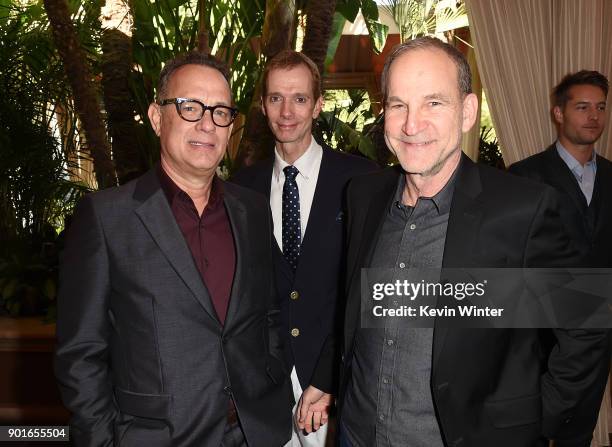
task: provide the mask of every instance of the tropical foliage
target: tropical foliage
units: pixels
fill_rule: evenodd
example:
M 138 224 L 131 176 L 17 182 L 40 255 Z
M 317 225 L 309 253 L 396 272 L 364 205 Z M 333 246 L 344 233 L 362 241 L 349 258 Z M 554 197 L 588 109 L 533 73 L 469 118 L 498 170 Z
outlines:
M 423 35 L 427 35 L 441 33 L 457 27 L 460 22 L 462 26 L 467 25 L 467 18 L 465 4 L 460 0 L 383 0 L 383 7 L 393 19 L 398 27 L 400 35 L 401 42 Z
M 56 285 L 57 254 L 61 246 L 62 232 L 79 196 L 88 189 L 106 187 L 130 180 L 154 164 L 158 158 L 158 144 L 147 118 L 146 109 L 155 96 L 155 87 L 163 62 L 178 53 L 194 49 L 212 52 L 231 66 L 233 95 L 243 117 L 234 127 L 234 132 L 250 145 L 240 145 L 237 158 L 225 160 L 228 170 L 264 155 L 265 139 L 258 137 L 267 127 L 258 112 L 258 81 L 265 60 L 284 48 L 294 48 L 299 44 L 323 68 L 332 60 L 345 21 L 354 21 L 359 10 L 365 18 L 374 48 L 381 51 L 388 31 L 378 20 L 378 10 L 373 0 L 0 0 L 0 123 L 0 309 L 13 315 L 43 311 L 53 314 Z M 372 141 L 357 130 L 355 115 L 341 115 L 338 110 L 324 113 L 320 120 L 327 141 L 372 156 Z M 354 96 L 355 107 L 362 101 Z
M 505 168 L 504 162 L 497 138 L 495 137 L 494 130 L 490 127 L 482 126 L 480 134 L 479 151 L 478 162 L 501 169 Z
M 55 296 L 57 229 L 63 228 L 65 216 L 69 213 L 80 194 L 86 189 L 83 184 L 69 180 L 71 172 L 77 162 L 75 147 L 80 137 L 73 109 L 70 90 L 64 78 L 63 67 L 54 50 L 54 46 L 45 27 L 39 25 L 44 12 L 40 5 L 18 8 L 6 3 L 0 7 L 0 87 L 3 93 L 0 98 L 0 191 L 2 198 L 0 202 L 0 304 L 9 314 L 34 313 L 42 308 L 52 309 Z M 81 23 L 87 23 L 87 16 L 85 12 L 80 15 Z

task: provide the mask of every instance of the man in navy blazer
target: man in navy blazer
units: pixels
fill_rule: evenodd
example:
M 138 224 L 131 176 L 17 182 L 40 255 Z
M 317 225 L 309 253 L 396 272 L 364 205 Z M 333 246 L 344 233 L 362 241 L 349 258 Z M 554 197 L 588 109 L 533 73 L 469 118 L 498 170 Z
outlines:
M 285 340 L 285 353 L 288 364 L 293 365 L 292 378 L 295 400 L 299 400 L 302 392 L 309 384 L 323 344 L 335 327 L 342 280 L 342 265 L 344 246 L 343 194 L 349 179 L 355 175 L 374 170 L 376 165 L 366 159 L 334 151 L 317 143 L 312 135 L 312 125 L 322 108 L 321 78 L 316 65 L 306 56 L 296 51 L 284 51 L 270 60 L 266 66 L 263 77 L 262 107 L 276 141 L 274 156 L 238 172 L 233 181 L 258 191 L 270 198 L 275 238 L 279 248 L 275 261 L 277 285 L 281 300 L 281 327 Z M 325 446 L 326 429 L 307 436 L 295 428 L 292 441 L 287 445 L 300 446 Z
M 602 134 L 606 121 L 606 100 L 609 87 L 607 77 L 596 71 L 583 70 L 565 76 L 553 90 L 554 105 L 552 112 L 558 131 L 558 140 L 545 150 L 512 165 L 509 170 L 514 173 L 551 186 L 564 198 L 560 216 L 573 241 L 583 254 L 589 267 L 600 268 L 612 268 L 612 206 L 610 202 L 612 191 L 612 163 L 595 152 L 594 145 Z M 583 396 L 579 416 L 586 427 L 595 427 L 609 365 L 608 360 L 608 368 L 599 369 L 600 380 Z
M 553 90 L 554 107 L 553 116 L 558 129 L 558 140 L 545 150 L 516 163 L 509 168 L 510 172 L 527 177 L 554 187 L 565 198 L 562 213 L 563 222 L 571 233 L 573 239 L 587 256 L 589 264 L 594 267 L 612 267 L 612 205 L 609 200 L 612 189 L 612 162 L 595 152 L 594 145 L 602 134 L 606 121 L 606 100 L 608 92 L 608 79 L 599 72 L 583 70 L 566 76 Z

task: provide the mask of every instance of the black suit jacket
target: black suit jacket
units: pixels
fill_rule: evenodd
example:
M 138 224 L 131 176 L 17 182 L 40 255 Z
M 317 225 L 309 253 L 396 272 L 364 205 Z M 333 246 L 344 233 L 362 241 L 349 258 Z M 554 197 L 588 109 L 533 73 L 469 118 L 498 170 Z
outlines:
M 233 397 L 249 445 L 265 447 L 281 445 L 290 438 L 291 391 L 280 344 L 278 303 L 273 277 L 271 222 L 268 205 L 263 197 L 239 186 L 225 183 L 224 198 L 236 246 L 236 269 L 225 326 L 220 325 L 209 295 L 167 201 L 155 170 L 126 185 L 86 196 L 80 204 L 68 234 L 61 265 L 57 336 L 56 373 L 65 405 L 73 413 L 71 436 L 77 446 L 219 446 L 226 426 L 229 397 Z
M 585 390 L 600 378 L 601 358 L 610 349 L 607 331 L 555 330 L 560 348 L 549 357 L 547 372 L 541 362 L 538 329 L 452 329 L 436 326 L 434 330 L 431 388 L 441 430 L 447 446 L 478 447 L 533 447 L 542 433 L 552 438 L 564 431 L 565 440 L 589 436 L 581 426 L 572 425 L 574 410 Z M 580 261 L 559 224 L 555 191 L 525 179 L 518 178 L 494 169 L 475 164 L 463 156 L 457 175 L 448 224 L 443 260 L 443 267 L 548 267 L 574 265 Z M 396 167 L 354 179 L 348 190 L 348 228 L 347 283 L 348 295 L 342 351 L 341 386 L 339 404 L 342 413 L 343 392 L 351 373 L 351 363 L 355 334 L 360 325 L 360 268 L 370 266 L 372 253 L 395 191 L 401 170 Z M 312 384 L 326 390 L 333 361 L 333 339 L 326 346 Z
M 593 194 L 590 204 L 587 203 L 575 177 L 558 153 L 555 142 L 545 150 L 510 166 L 509 172 L 553 186 L 562 198 L 561 219 L 572 239 L 584 256 L 586 265 L 590 267 L 611 268 L 612 264 L 612 187 L 612 163 L 599 155 L 596 156 L 597 169 Z M 584 392 L 577 415 L 581 424 L 593 430 L 596 424 L 610 364 L 609 355 L 602 359 L 603 365 L 598 370 L 600 376 L 588 392 Z
M 596 157 L 597 168 L 593 195 L 590 204 L 588 204 L 574 176 L 558 153 L 554 143 L 545 150 L 516 163 L 509 168 L 510 172 L 547 184 L 555 188 L 563 198 L 561 213 L 561 217 L 572 238 L 587 257 L 588 264 L 593 267 L 612 268 L 612 162 L 598 155 Z
M 298 267 L 294 274 L 277 245 L 275 251 L 276 281 L 281 299 L 281 323 L 284 336 L 285 357 L 288 364 L 294 365 L 302 388 L 308 387 L 322 347 L 328 335 L 334 330 L 337 320 L 338 297 L 344 281 L 342 270 L 344 258 L 344 212 L 343 199 L 347 183 L 353 176 L 375 170 L 377 165 L 367 159 L 338 152 L 323 146 L 323 154 L 315 192 L 306 230 L 301 248 Z M 263 193 L 269 200 L 274 159 L 273 157 L 238 172 L 231 180 L 237 183 Z M 291 336 L 292 328 L 299 328 L 299 337 Z

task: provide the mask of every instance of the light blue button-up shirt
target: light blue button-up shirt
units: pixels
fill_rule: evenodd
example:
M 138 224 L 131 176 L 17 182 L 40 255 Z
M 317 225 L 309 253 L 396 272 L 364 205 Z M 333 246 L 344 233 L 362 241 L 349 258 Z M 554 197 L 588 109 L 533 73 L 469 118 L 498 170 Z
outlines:
M 596 154 L 594 150 L 591 158 L 584 166 L 567 151 L 558 140 L 556 143 L 556 148 L 559 155 L 568 167 L 576 179 L 581 190 L 585 197 L 588 205 L 592 198 L 597 167 L 596 162 Z

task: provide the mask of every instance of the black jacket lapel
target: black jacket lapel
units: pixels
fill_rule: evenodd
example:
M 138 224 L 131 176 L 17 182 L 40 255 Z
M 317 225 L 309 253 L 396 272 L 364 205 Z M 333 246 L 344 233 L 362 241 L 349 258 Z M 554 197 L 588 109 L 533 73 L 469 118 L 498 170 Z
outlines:
M 547 160 L 543 167 L 551 185 L 556 186 L 567 193 L 575 203 L 575 205 L 584 215 L 586 212 L 587 204 L 585 198 L 575 177 L 567 165 L 559 155 L 556 148 L 555 143 L 545 151 Z
M 300 260 L 304 259 L 304 262 L 308 265 L 316 265 L 316 259 L 321 256 L 317 246 L 317 235 L 325 234 L 328 230 L 330 225 L 334 224 L 329 217 L 336 215 L 339 211 L 337 202 L 328 196 L 328 192 L 336 189 L 334 174 L 336 171 L 331 163 L 328 152 L 330 149 L 323 148 L 323 152 L 322 159 L 316 185 L 305 234 L 300 249 Z M 300 268 L 298 263 L 297 273 L 299 274 Z
M 477 237 L 482 216 L 482 211 L 479 205 L 478 196 L 482 189 L 478 167 L 463 154 L 459 165 L 457 175 L 449 217 L 443 259 L 443 268 L 457 268 L 469 266 L 466 260 L 473 251 L 474 244 Z M 433 344 L 433 366 L 434 370 L 440 358 L 448 333 L 448 328 L 437 324 L 438 320 L 436 319 Z
M 272 157 L 263 161 L 260 166 L 256 175 L 253 180 L 253 183 L 249 186 L 253 189 L 259 192 L 269 198 L 270 194 L 272 174 L 273 169 L 274 157 Z

